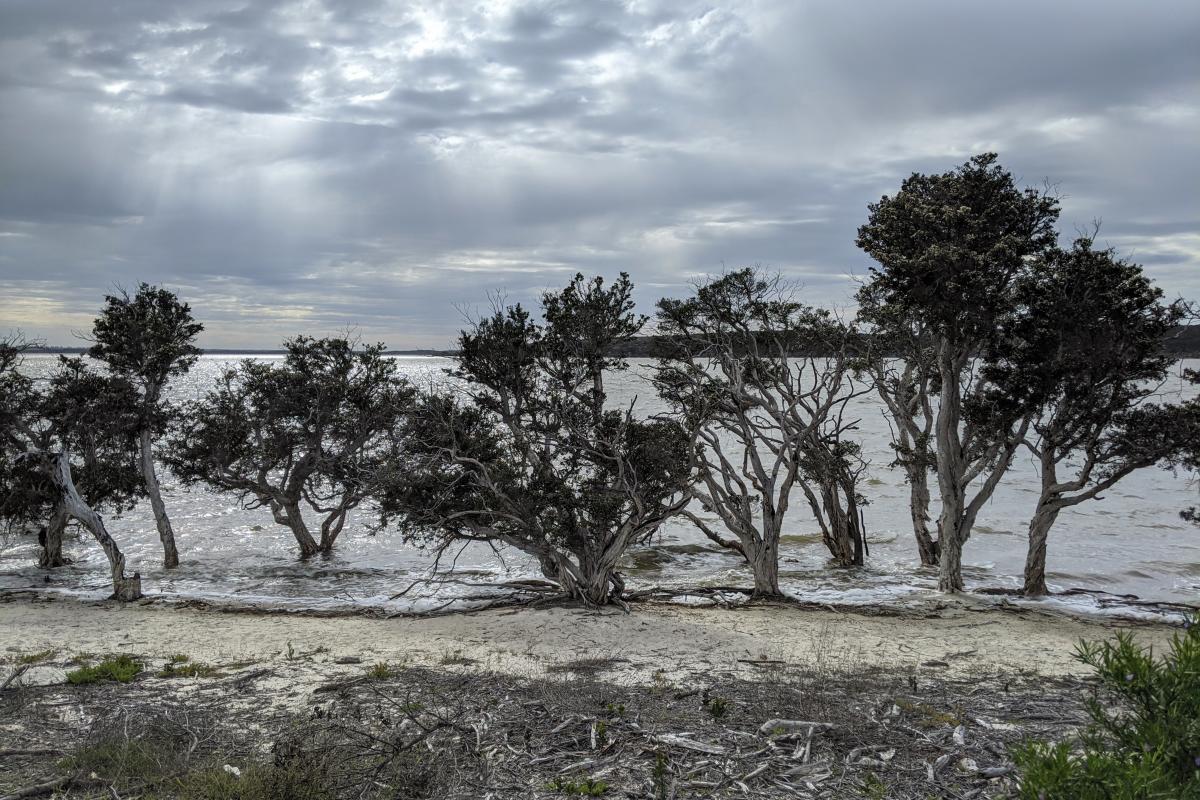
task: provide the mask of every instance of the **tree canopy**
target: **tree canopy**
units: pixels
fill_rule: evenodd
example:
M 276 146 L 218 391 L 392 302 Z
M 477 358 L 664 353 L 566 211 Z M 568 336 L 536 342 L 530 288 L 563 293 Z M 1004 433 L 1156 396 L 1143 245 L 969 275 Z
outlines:
M 205 398 L 188 406 L 180 425 L 171 437 L 163 458 L 181 480 L 235 493 L 248 507 L 269 507 L 276 522 L 291 529 L 303 557 L 331 550 L 351 511 L 371 494 L 385 468 L 396 458 L 397 433 L 415 394 L 381 344 L 358 347 L 346 338 L 317 339 L 301 336 L 285 342 L 286 355 L 281 362 L 245 360 L 237 368 L 226 371 Z M 304 517 L 304 507 L 320 518 L 319 543 L 313 536 Z
M 382 504 L 386 515 L 395 518 L 407 536 L 442 549 L 455 542 L 476 541 L 508 544 L 534 557 L 545 576 L 575 598 L 598 605 L 619 600 L 624 585 L 617 571 L 618 561 L 630 546 L 646 541 L 665 521 L 686 506 L 690 471 L 689 442 L 677 421 L 637 418 L 632 408 L 616 409 L 606 407 L 605 372 L 624 369 L 626 364 L 608 355 L 614 345 L 635 336 L 645 319 L 633 313 L 631 282 L 625 274 L 610 285 L 578 275 L 563 290 L 542 296 L 543 325 L 518 304 L 499 310 L 461 334 L 456 377 L 462 381 L 461 394 L 453 390 L 433 392 L 423 398 L 414 415 L 409 442 L 409 468 L 393 482 Z

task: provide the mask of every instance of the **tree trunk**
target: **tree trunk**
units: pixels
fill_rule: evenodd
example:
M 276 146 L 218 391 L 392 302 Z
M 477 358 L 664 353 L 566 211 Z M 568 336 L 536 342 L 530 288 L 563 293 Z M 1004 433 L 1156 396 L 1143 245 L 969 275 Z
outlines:
M 298 503 L 280 503 L 272 500 L 271 509 L 275 520 L 278 524 L 285 525 L 291 530 L 299 546 L 301 559 L 307 559 L 320 551 L 320 547 L 309 531 L 304 521 Z
M 169 570 L 179 566 L 179 557 L 173 530 L 162 497 L 153 459 L 153 443 L 149 429 L 143 429 L 140 434 L 140 455 L 141 469 L 146 490 L 150 500 L 164 554 L 164 567 Z
M 963 530 L 967 488 L 964 483 L 966 471 L 959 428 L 961 413 L 961 372 L 958 358 L 952 353 L 940 352 L 939 357 L 941 388 L 935 426 L 936 461 L 941 502 L 941 514 L 939 520 L 939 590 L 951 593 L 962 591 L 964 587 L 961 570 L 962 551 L 967 532 Z
M 1027 596 L 1035 597 L 1047 595 L 1048 591 L 1045 578 L 1048 534 L 1059 513 L 1058 509 L 1049 506 L 1043 500 L 1030 522 L 1027 557 L 1025 564 L 1023 593 Z
M 781 597 L 782 593 L 779 587 L 779 573 L 778 539 L 774 537 L 767 537 L 762 541 L 756 542 L 749 548 L 745 554 L 753 576 L 755 597 Z
M 940 545 L 939 562 L 939 591 L 951 593 L 959 592 L 964 590 L 961 568 L 963 542 L 956 537 L 949 537 L 943 533 L 939 541 Z
M 910 514 L 919 555 L 922 566 L 936 566 L 938 562 L 938 543 L 931 535 L 928 527 L 930 498 L 928 483 L 928 474 L 924 467 L 911 467 L 907 469 L 910 486 Z
M 70 562 L 63 556 L 62 547 L 63 536 L 69 517 L 61 507 L 56 506 L 47 525 L 40 534 L 39 538 L 42 550 L 39 560 L 39 567 L 49 569 L 66 565 Z
M 142 597 L 140 575 L 136 572 L 130 577 L 125 576 L 125 560 L 116 543 L 108 533 L 101 517 L 79 495 L 73 481 L 68 457 L 64 452 L 48 455 L 51 484 L 58 490 L 59 500 L 54 514 L 74 517 L 89 530 L 104 550 L 110 563 L 113 586 L 112 600 L 132 601 Z
M 556 553 L 549 557 L 540 559 L 543 574 L 549 579 L 559 584 L 567 595 L 589 606 L 600 607 L 619 600 L 624 590 L 624 582 L 609 559 L 580 556 L 578 565 L 571 562 L 568 557 Z

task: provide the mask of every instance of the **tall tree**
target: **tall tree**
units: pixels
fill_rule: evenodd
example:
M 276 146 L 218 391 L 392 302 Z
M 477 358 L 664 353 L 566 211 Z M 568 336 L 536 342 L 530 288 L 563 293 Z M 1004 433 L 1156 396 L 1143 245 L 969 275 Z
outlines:
M 41 567 L 51 568 L 63 565 L 62 536 L 67 524 L 74 519 L 87 528 L 104 550 L 110 564 L 114 598 L 131 601 L 141 596 L 140 575 L 125 575 L 125 559 L 96 509 L 127 510 L 144 489 L 137 466 L 137 392 L 124 378 L 90 371 L 81 359 L 61 359 L 59 369 L 41 390 L 19 369 L 23 347 L 12 339 L 0 342 L 0 432 L 0 519 L 7 528 L 43 523 Z
M 226 371 L 205 398 L 189 405 L 164 454 L 166 462 L 185 484 L 202 484 L 236 494 L 248 508 L 269 507 L 275 521 L 293 532 L 302 558 L 331 551 L 351 512 L 372 494 L 398 454 L 398 434 L 415 392 L 399 374 L 395 360 L 384 355 L 384 344 L 359 347 L 345 338 L 315 339 L 301 336 L 285 342 L 286 357 L 281 361 L 244 360 L 236 369 Z M 319 542 L 303 513 L 306 508 L 320 517 Z
M 1167 304 L 1140 266 L 1117 257 L 1112 250 L 1096 249 L 1092 236 L 1077 239 L 1070 250 L 1053 249 L 1018 280 L 1016 291 L 1021 312 L 1005 336 L 992 341 L 983 370 L 988 379 L 991 406 L 1029 409 L 1032 423 L 1024 441 L 1040 472 L 1040 492 L 1030 524 L 1023 588 L 1027 595 L 1044 595 L 1048 534 L 1062 510 L 1096 498 L 1134 471 L 1174 457 L 1192 435 L 1184 407 L 1147 403 L 1166 378 L 1175 359 L 1165 351 L 1165 339 L 1183 318 L 1186 308 L 1182 300 Z
M 163 432 L 170 413 L 162 395 L 169 379 L 186 373 L 195 362 L 201 352 L 194 343 L 204 326 L 193 319 L 189 305 L 180 301 L 174 293 L 162 287 L 142 283 L 132 297 L 125 291 L 105 297 L 106 306 L 94 323 L 92 334 L 94 343 L 87 354 L 106 363 L 112 373 L 131 381 L 140 391 L 139 453 L 141 470 L 164 552 L 164 566 L 168 569 L 178 567 L 179 559 L 174 533 L 163 500 L 154 460 L 154 443 Z
M 463 381 L 464 400 L 449 391 L 428 394 L 414 415 L 405 468 L 398 471 L 381 504 L 386 519 L 395 518 L 407 537 L 443 550 L 456 542 L 480 541 L 507 544 L 535 558 L 544 575 L 571 597 L 593 606 L 621 601 L 624 584 L 616 567 L 629 547 L 645 541 L 687 505 L 690 476 L 688 437 L 674 421 L 638 418 L 632 406 L 620 410 L 607 407 L 606 375 L 626 367 L 608 353 L 637 334 L 646 320 L 634 313 L 627 274 L 609 285 L 577 275 L 565 289 L 542 297 L 543 325 L 518 305 L 499 310 L 461 334 L 456 376 Z
M 1015 286 L 1031 261 L 1055 245 L 1058 201 L 1034 189 L 1019 189 L 1010 174 L 999 166 L 994 152 L 977 156 L 951 172 L 935 175 L 914 174 L 905 180 L 897 194 L 870 205 L 868 221 L 858 231 L 857 244 L 876 261 L 865 288 L 898 324 L 926 323 L 932 338 L 939 389 L 934 432 L 934 447 L 941 505 L 939 521 L 939 588 L 953 593 L 962 589 L 961 553 L 982 506 L 991 497 L 1029 425 L 1018 415 L 1004 417 L 984 408 L 973 414 L 969 408 L 983 396 L 974 360 L 1016 312 Z
M 779 596 L 778 569 L 779 543 L 794 491 L 798 487 L 807 499 L 833 558 L 840 565 L 862 564 L 865 551 L 857 481 L 864 465 L 857 444 L 845 438 L 858 421 L 845 413 L 848 402 L 868 389 L 855 381 L 850 368 L 850 333 L 826 312 L 795 301 L 792 289 L 777 278 L 744 268 L 699 285 L 694 296 L 683 300 L 663 299 L 658 304 L 658 328 L 665 341 L 655 380 L 659 392 L 686 421 L 693 434 L 700 481 L 694 492 L 706 510 L 716 513 L 732 538 L 727 538 L 691 509 L 683 512 L 708 538 L 741 554 L 751 567 L 757 596 Z

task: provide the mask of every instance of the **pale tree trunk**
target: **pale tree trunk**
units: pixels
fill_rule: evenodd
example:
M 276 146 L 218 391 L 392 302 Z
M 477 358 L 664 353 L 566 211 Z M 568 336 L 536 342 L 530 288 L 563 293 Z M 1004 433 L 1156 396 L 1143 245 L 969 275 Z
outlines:
M 778 537 L 767 536 L 761 540 L 757 540 L 751 543 L 743 542 L 746 558 L 752 572 L 754 584 L 754 597 L 778 597 L 782 595 L 779 585 L 779 568 Z
M 173 530 L 162 498 L 160 485 L 156 473 L 153 458 L 153 443 L 149 429 L 143 429 L 139 435 L 140 455 L 140 463 L 144 484 L 149 497 L 164 554 L 164 567 L 170 570 L 179 566 L 179 557 Z
M 579 564 L 572 563 L 569 557 L 556 553 L 538 558 L 545 577 L 559 585 L 568 596 L 589 606 L 597 607 L 619 602 L 624 591 L 624 582 L 616 570 L 616 559 L 608 555 L 594 556 L 586 554 L 578 554 Z
M 959 429 L 961 413 L 960 381 L 961 369 L 956 358 L 951 359 L 943 355 L 939 360 L 941 379 L 940 399 L 935 427 L 937 470 L 941 501 L 941 513 L 939 521 L 939 590 L 954 593 L 964 590 L 961 568 L 962 552 L 968 530 L 964 530 L 964 514 L 966 503 L 965 467 Z
M 42 550 L 39 560 L 39 567 L 49 569 L 63 566 L 69 563 L 62 553 L 63 537 L 69 517 L 61 506 L 56 506 L 47 525 L 40 535 Z
M 280 524 L 285 525 L 291 530 L 299 546 L 301 558 L 308 558 L 319 552 L 320 547 L 309 531 L 304 521 L 298 504 L 289 502 L 282 502 L 272 501 L 270 505 L 275 521 Z
M 135 573 L 130 577 L 125 576 L 125 558 L 105 528 L 102 518 L 80 496 L 73 482 L 68 456 L 64 452 L 48 455 L 51 482 L 57 490 L 59 498 L 54 516 L 73 517 L 86 527 L 104 550 L 110 563 L 113 588 L 113 599 L 130 601 L 142 598 L 140 574 Z

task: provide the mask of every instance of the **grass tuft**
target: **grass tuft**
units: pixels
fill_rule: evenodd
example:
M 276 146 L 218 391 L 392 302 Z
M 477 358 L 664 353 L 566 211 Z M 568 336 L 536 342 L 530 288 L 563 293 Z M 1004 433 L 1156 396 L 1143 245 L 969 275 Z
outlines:
M 108 657 L 94 665 L 83 666 L 67 673 L 67 681 L 73 685 L 83 685 L 106 681 L 112 681 L 127 683 L 133 680 L 143 669 L 143 665 L 126 654 L 113 657 Z

